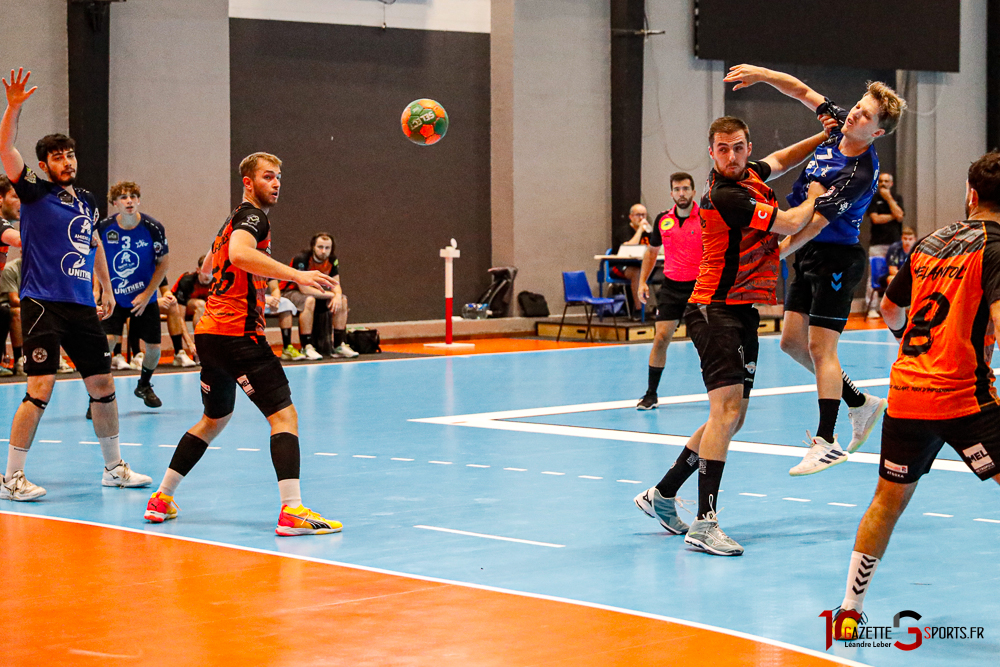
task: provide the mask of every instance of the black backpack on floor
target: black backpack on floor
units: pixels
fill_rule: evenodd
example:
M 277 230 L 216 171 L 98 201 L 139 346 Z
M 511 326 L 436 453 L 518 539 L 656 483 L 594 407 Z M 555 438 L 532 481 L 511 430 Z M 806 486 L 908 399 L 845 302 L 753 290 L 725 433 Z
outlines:
M 357 329 L 346 332 L 346 343 L 353 349 L 360 354 L 366 354 L 381 353 L 379 332 L 375 329 Z
M 514 280 L 518 271 L 516 267 L 494 267 L 489 269 L 492 280 L 490 287 L 478 298 L 477 303 L 486 304 L 490 312 L 489 318 L 509 317 L 510 305 L 512 300 Z
M 522 291 L 518 296 L 518 302 L 524 317 L 548 317 L 550 313 L 547 303 L 543 295 L 526 291 Z

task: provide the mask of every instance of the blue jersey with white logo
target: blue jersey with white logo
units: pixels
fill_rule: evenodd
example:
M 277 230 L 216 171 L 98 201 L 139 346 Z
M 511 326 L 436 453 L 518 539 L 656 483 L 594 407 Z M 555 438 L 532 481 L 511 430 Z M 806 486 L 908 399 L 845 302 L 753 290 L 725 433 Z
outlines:
M 133 229 L 125 229 L 119 223 L 120 217 L 116 215 L 101 221 L 98 226 L 98 234 L 106 255 L 116 304 L 120 307 L 131 308 L 133 299 L 149 286 L 157 265 L 168 252 L 168 248 L 164 229 L 161 223 L 141 212 L 139 223 Z M 155 293 L 150 303 L 158 301 Z
M 818 147 L 793 186 L 792 192 L 787 197 L 788 204 L 796 206 L 805 201 L 809 184 L 816 180 L 829 189 L 816 200 L 815 210 L 826 218 L 829 224 L 812 240 L 819 242 L 850 245 L 858 243 L 859 232 L 862 219 L 876 190 L 879 171 L 879 161 L 873 144 L 860 156 L 848 157 L 840 152 L 839 145 L 843 135 L 838 129 Z M 847 116 L 847 111 L 835 105 L 827 99 L 817 110 L 817 114 L 827 113 L 838 119 L 842 125 Z
M 94 307 L 92 281 L 96 242 L 94 233 L 99 215 L 96 199 L 88 192 L 74 187 L 75 196 L 62 187 L 40 178 L 25 165 L 18 180 L 13 186 L 21 202 L 22 276 L 20 297 L 77 304 Z

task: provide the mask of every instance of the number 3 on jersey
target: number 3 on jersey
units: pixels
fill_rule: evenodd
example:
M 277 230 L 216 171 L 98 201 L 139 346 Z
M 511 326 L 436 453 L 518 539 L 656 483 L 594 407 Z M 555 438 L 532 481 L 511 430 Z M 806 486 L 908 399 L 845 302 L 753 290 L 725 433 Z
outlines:
M 939 292 L 934 292 L 926 297 L 915 311 L 911 319 L 911 323 L 902 340 L 902 351 L 906 356 L 915 357 L 927 352 L 933 344 L 933 329 L 944 322 L 950 310 L 951 305 L 945 295 Z

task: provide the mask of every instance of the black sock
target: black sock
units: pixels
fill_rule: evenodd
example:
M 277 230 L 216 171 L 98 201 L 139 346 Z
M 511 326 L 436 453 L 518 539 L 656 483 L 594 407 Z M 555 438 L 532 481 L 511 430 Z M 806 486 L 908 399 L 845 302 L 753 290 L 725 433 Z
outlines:
M 114 355 L 120 355 L 122 350 L 122 346 L 121 342 L 115 344 L 114 351 L 113 350 Z
M 666 498 L 675 497 L 683 484 L 698 468 L 699 457 L 697 453 L 685 447 L 671 467 L 656 487 L 662 496 Z
M 854 408 L 861 407 L 865 402 L 865 397 L 861 394 L 847 375 L 846 372 L 842 371 L 843 386 L 842 391 L 842 398 L 850 408 Z
M 278 480 L 293 479 L 299 479 L 300 461 L 299 440 L 297 435 L 285 432 L 272 434 L 270 441 L 270 448 L 272 461 Z
M 832 442 L 834 438 L 834 432 L 839 410 L 840 399 L 818 399 L 820 418 L 816 433 L 816 437 L 822 438 L 828 442 Z
M 141 368 L 141 374 L 139 382 L 139 386 L 148 386 L 155 369 L 147 369 L 144 365 Z
M 660 367 L 648 366 L 648 383 L 647 394 L 652 395 L 656 395 L 657 393 L 658 387 L 664 368 Z
M 15 361 L 15 362 L 21 358 L 22 354 L 22 347 L 17 346 L 19 347 L 12 347 L 13 356 Z
M 311 344 L 312 334 L 303 334 L 300 331 L 300 342 L 303 349 L 307 345 Z
M 281 328 L 282 343 L 282 347 L 285 348 L 291 345 L 291 339 L 292 333 L 290 328 Z
M 183 337 L 181 333 L 176 335 L 170 335 L 173 347 L 175 353 L 182 351 L 183 347 Z
M 699 506 L 697 518 L 701 519 L 706 518 L 708 512 L 718 512 L 718 497 L 725 461 L 699 459 L 699 477 L 698 481 L 699 493 Z
M 172 457 L 169 468 L 184 476 L 186 476 L 203 455 L 208 447 L 208 443 L 196 436 L 190 433 L 185 433 L 180 440 L 178 445 Z
M 333 339 L 334 347 L 338 347 L 344 343 L 346 339 L 346 329 L 333 329 Z

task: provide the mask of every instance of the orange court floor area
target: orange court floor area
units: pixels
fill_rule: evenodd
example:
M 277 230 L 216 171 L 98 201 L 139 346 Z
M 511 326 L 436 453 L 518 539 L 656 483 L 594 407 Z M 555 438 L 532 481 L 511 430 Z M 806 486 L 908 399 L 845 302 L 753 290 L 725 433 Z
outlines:
M 0 607 L 0 654 L 4 665 L 340 665 L 572 666 L 661 665 L 809 667 L 836 664 L 833 660 L 740 636 L 607 609 L 349 567 L 281 555 L 62 520 L 0 513 L 0 564 L 7 603 Z

